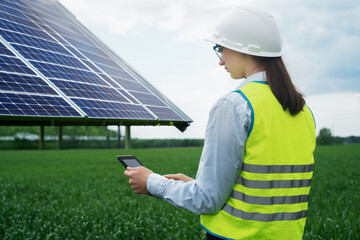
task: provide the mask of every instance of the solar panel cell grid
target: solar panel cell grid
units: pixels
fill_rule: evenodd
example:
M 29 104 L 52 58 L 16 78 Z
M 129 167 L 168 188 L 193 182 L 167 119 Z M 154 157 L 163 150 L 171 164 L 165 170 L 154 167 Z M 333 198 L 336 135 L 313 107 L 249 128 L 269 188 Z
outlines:
M 138 101 L 125 91 L 121 89 L 117 89 L 118 91 L 132 102 L 135 103 L 139 103 L 139 101 Z
M 12 9 L 12 11 L 9 15 L 9 12 L 6 12 L 6 9 L 11 9 L 1 5 L 1 2 L 0 5 L 0 14 L 1 12 L 0 18 L 9 20 L 12 22 L 38 29 L 38 26 L 32 22 L 20 12 L 19 11 L 15 11 Z
M 17 10 L 18 6 L 13 4 L 14 3 L 9 2 L 5 0 L 2 0 L 0 3 L 0 11 L 4 13 L 13 15 L 21 18 L 27 20 L 27 18 L 24 14 Z
M 25 76 L 16 74 L 0 73 L 0 90 L 5 91 L 16 91 L 20 92 L 39 93 L 49 94 L 53 95 L 57 95 L 57 93 L 46 83 L 41 79 L 37 77 L 29 76 Z
M 81 53 L 74 48 L 70 46 L 66 46 L 67 49 L 73 54 L 77 57 L 82 60 L 85 59 L 86 59 Z
M 7 20 L 1 19 L 0 20 L 0 28 L 7 30 L 9 30 L 26 34 L 31 36 L 35 36 L 39 38 L 50 40 L 52 40 L 52 38 L 44 32 L 40 30 L 26 26 L 14 23 Z
M 36 74 L 21 61 L 21 60 L 14 57 L 9 57 L 1 55 L 0 58 L 0 71 L 18 73 L 22 73 L 31 74 L 35 75 Z
M 85 65 L 81 63 L 78 59 L 65 55 L 55 53 L 34 48 L 30 48 L 30 47 L 13 44 L 12 46 L 23 56 L 28 59 L 31 60 L 41 61 L 51 63 L 68 66 L 75 67 L 73 68 L 87 69 Z
M 85 50 L 81 50 L 81 51 L 86 57 L 90 59 L 94 62 L 107 66 L 112 67 L 116 69 L 122 69 L 121 67 L 112 60 L 106 57 L 96 54 L 93 53 Z M 92 47 L 91 50 L 94 50 L 95 47 Z
M 10 50 L 8 50 L 0 41 L 0 55 L 15 56 Z
M 93 73 L 88 71 L 84 71 L 63 66 L 56 65 L 39 62 L 31 61 L 29 62 L 34 66 L 46 76 L 46 77 L 51 78 L 56 78 L 60 79 L 73 80 L 86 83 L 100 84 L 104 84 L 103 80 L 100 79 L 97 75 Z
M 30 95 L 10 93 L 0 93 L 0 109 L 10 115 L 29 116 L 65 116 L 69 117 L 72 116 L 76 116 L 80 117 L 80 114 L 67 103 L 66 101 L 59 97 L 45 96 Z
M 92 42 L 79 32 L 79 29 L 76 29 L 76 28 L 58 20 L 59 19 L 49 19 L 49 16 L 46 16 L 46 19 L 42 18 L 43 22 L 50 26 L 60 35 L 69 41 L 75 41 L 79 43 L 84 44 L 82 49 L 90 49 L 95 47 Z
M 54 4 L 48 1 L 44 1 L 38 0 L 36 1 L 18 1 L 17 3 L 23 6 L 28 6 L 30 7 L 32 12 L 37 13 L 37 15 L 43 16 L 45 15 L 47 19 L 53 19 L 53 21 L 64 24 L 67 24 L 70 28 L 71 26 L 71 22 L 67 21 L 68 20 L 64 17 L 63 13 L 59 12 L 55 6 L 54 8 Z
M 90 52 L 90 51 L 94 49 L 94 46 L 80 41 L 69 36 L 63 36 L 64 38 L 65 39 L 71 44 L 81 51 L 81 52 L 86 51 Z
M 92 63 L 90 61 L 84 60 L 82 58 L 82 60 L 85 64 L 86 65 L 95 72 L 100 74 L 101 77 L 108 81 L 108 80 L 112 81 L 107 77 L 105 75 L 105 79 L 104 77 L 104 74 L 102 74 L 102 71 Z
M 50 41 L 35 37 L 19 33 L 12 32 L 1 29 L 0 30 L 0 35 L 3 36 L 6 41 L 10 43 L 15 43 L 29 46 L 38 48 L 55 52 L 60 53 L 66 55 L 66 54 L 71 56 L 71 54 L 59 44 L 53 41 Z
M 112 88 L 108 87 L 99 86 L 86 84 L 75 83 L 75 82 L 62 81 L 51 79 L 52 82 L 61 90 L 67 95 L 71 97 L 80 97 L 94 99 L 100 99 L 113 101 L 128 102 L 125 97 L 122 96 L 119 92 Z
M 105 117 L 109 118 L 132 119 L 145 119 L 154 120 L 154 117 L 145 109 L 141 106 L 135 105 L 125 104 L 113 102 L 108 102 L 91 100 L 77 99 L 73 99 L 74 102 L 83 109 L 86 114 L 90 117 L 99 118 Z
M 142 103 L 146 105 L 150 105 L 159 106 L 167 107 L 167 105 L 163 103 L 160 99 L 155 96 L 150 94 L 147 94 L 131 91 L 128 92 L 132 94 L 132 95 Z
M 183 119 L 171 109 L 170 108 L 166 108 L 158 107 L 148 106 L 149 109 L 156 114 L 159 118 L 159 119 L 164 120 L 176 120 L 180 121 Z
M 80 49 L 91 52 L 97 55 L 106 58 L 110 57 L 95 45 L 93 41 L 92 41 L 77 28 L 70 19 L 62 17 L 55 18 L 51 15 L 47 14 L 48 11 L 40 11 L 36 9 L 33 11 L 36 12 L 38 17 L 45 23 L 52 27 L 58 33 L 64 38 L 71 42 L 75 46 Z M 57 8 L 51 8 L 53 10 Z
M 122 77 L 126 76 L 127 77 L 126 79 L 130 78 L 131 80 L 136 81 L 133 77 L 128 74 L 120 67 L 115 68 L 108 65 L 100 64 L 102 63 L 97 63 L 97 67 L 98 66 L 105 72 L 109 75 L 118 77 Z M 106 64 L 109 62 L 102 62 Z
M 138 82 L 134 81 L 124 80 L 126 79 L 119 78 L 112 76 L 111 75 L 112 79 L 113 79 L 124 88 L 128 90 L 131 90 L 140 92 L 147 93 L 151 94 L 145 87 Z

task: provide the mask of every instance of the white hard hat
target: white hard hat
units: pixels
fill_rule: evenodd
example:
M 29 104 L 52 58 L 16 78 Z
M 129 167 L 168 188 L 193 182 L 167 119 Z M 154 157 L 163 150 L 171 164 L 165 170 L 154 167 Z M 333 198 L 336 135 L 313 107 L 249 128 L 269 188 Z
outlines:
M 253 6 L 244 6 L 242 7 L 238 7 L 228 11 L 221 17 L 212 35 L 204 39 L 227 48 L 250 55 L 268 57 L 277 57 L 281 56 L 282 44 L 280 33 L 276 21 L 272 15 L 265 9 Z

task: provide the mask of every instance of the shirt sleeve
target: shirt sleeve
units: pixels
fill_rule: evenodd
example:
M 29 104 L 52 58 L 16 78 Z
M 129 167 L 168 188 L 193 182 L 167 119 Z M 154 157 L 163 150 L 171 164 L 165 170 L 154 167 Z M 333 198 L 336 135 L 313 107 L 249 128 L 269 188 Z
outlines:
M 251 111 L 245 99 L 239 98 L 238 93 L 231 93 L 238 99 L 240 99 L 240 103 L 236 104 L 232 101 L 226 98 L 221 99 L 215 104 L 210 112 L 205 137 L 204 146 L 195 180 L 190 182 L 185 183 L 181 181 L 170 180 L 164 177 L 154 173 L 149 176 L 147 183 L 147 189 L 155 197 L 161 198 L 178 207 L 183 208 L 198 214 L 214 214 L 220 211 L 223 206 L 226 202 L 240 173 L 244 152 L 244 147 L 247 136 L 247 130 L 249 125 Z

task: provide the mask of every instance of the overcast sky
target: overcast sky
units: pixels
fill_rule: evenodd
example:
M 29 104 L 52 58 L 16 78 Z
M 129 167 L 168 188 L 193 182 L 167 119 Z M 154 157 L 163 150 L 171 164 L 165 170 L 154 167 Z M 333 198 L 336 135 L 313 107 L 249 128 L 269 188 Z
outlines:
M 242 80 L 233 80 L 223 68 L 218 65 L 218 59 L 212 49 L 212 44 L 202 40 L 206 35 L 210 34 L 220 16 L 229 9 L 243 3 L 258 5 L 267 9 L 276 17 L 282 36 L 285 62 L 296 86 L 305 95 L 307 103 L 314 113 L 317 125 L 317 131 L 324 127 L 330 128 L 336 136 L 360 135 L 360 0 L 319 0 L 315 1 L 307 0 L 263 0 L 243 1 L 224 0 L 220 1 L 210 0 L 179 0 L 175 1 L 159 0 L 130 0 L 59 0 L 81 22 L 100 39 L 185 112 L 194 122 L 183 134 L 173 127 L 132 127 L 132 138 L 203 138 L 209 111 L 218 98 L 235 89 Z

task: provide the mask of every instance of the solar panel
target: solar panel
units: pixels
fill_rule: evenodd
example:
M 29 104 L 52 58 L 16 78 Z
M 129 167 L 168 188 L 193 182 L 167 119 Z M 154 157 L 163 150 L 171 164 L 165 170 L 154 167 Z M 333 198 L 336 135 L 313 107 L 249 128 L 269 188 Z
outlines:
M 88 118 L 105 119 L 126 119 L 152 121 L 168 121 L 191 122 L 192 120 L 187 116 L 126 63 L 103 44 L 68 12 L 63 6 L 56 1 L 34 0 L 1 0 L 0 5 L 0 93 L 4 94 L 2 99 L 7 102 L 2 102 L 0 115 L 36 115 L 56 117 L 75 117 L 84 116 Z M 9 103 L 12 97 L 20 99 L 31 95 L 33 103 L 31 112 L 23 103 Z M 47 107 L 43 111 L 37 106 L 42 103 Z M 63 103 L 67 111 L 59 108 L 59 103 Z M 40 101 L 39 96 L 46 98 L 46 102 Z

